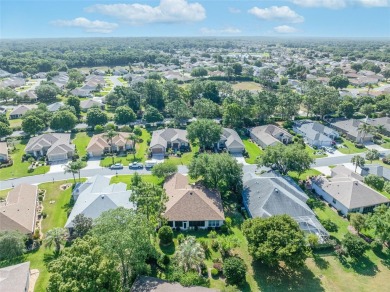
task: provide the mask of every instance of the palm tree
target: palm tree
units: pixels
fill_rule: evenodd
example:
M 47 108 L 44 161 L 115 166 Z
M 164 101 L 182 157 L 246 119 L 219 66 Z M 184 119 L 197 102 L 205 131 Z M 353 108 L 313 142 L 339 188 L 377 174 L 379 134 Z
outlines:
M 136 159 L 135 154 L 136 156 L 136 145 L 140 140 L 140 138 L 134 133 L 130 133 L 128 137 L 129 140 L 132 141 L 133 151 L 132 149 L 133 153 L 133 160 L 135 160 Z
M 383 133 L 385 129 L 384 125 L 377 125 L 375 128 L 377 132 L 377 133 L 382 134 Z
M 50 248 L 54 243 L 55 246 L 55 252 L 58 254 L 61 248 L 61 243 L 66 240 L 68 236 L 68 232 L 67 229 L 58 227 L 52 229 L 47 232 L 45 238 L 44 237 L 45 246 Z
M 363 143 L 364 139 L 367 134 L 372 132 L 372 128 L 369 124 L 363 123 L 361 123 L 358 128 L 358 133 L 362 135 L 360 139 L 360 142 Z
M 374 88 L 375 87 L 371 84 L 368 84 L 367 87 L 368 91 L 367 89 L 367 94 L 369 94 L 370 90 Z
M 110 153 L 112 154 L 113 152 L 113 141 L 112 141 L 113 139 L 117 134 L 118 133 L 111 129 L 109 130 L 108 130 L 106 134 L 103 135 L 108 138 L 110 141 Z M 112 156 L 112 164 L 114 164 L 114 157 Z
M 357 170 L 358 165 L 359 167 L 363 167 L 365 165 L 365 161 L 364 157 L 358 156 L 360 155 L 356 155 L 352 157 L 351 162 L 354 166 L 355 164 L 355 173 Z
M 71 162 L 66 165 L 65 166 L 64 170 L 65 174 L 68 173 L 72 173 L 74 181 L 75 184 L 76 182 L 75 174 L 79 173 L 81 167 L 77 162 Z
M 179 246 L 176 255 L 176 259 L 179 266 L 183 268 L 185 272 L 192 269 L 198 270 L 199 274 L 201 271 L 201 265 L 205 258 L 205 254 L 204 250 L 199 242 L 197 242 L 195 236 L 188 236 Z

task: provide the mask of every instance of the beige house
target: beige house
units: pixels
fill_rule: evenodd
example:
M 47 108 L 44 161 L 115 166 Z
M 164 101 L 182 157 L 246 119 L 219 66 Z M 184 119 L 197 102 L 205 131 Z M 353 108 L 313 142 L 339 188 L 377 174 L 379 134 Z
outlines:
M 169 198 L 168 202 L 166 204 L 166 209 L 164 216 L 168 221 L 168 225 L 173 228 L 190 229 L 197 227 L 198 228 L 219 227 L 224 223 L 225 218 L 223 210 L 221 197 L 219 193 L 208 189 L 201 185 L 190 185 L 188 181 L 188 177 L 178 173 L 169 178 L 165 183 L 164 188 Z
M 111 151 L 111 139 L 105 136 L 107 134 L 102 134 L 94 135 L 91 139 L 87 147 L 87 151 L 90 157 L 102 156 L 103 154 Z M 130 133 L 122 132 L 118 132 L 116 136 L 112 138 L 112 150 L 115 152 L 119 152 L 128 150 L 133 148 L 133 144 L 131 140 L 128 139 Z
M 178 150 L 184 147 L 185 148 L 189 147 L 189 142 L 187 138 L 187 131 L 185 130 L 170 128 L 159 130 L 153 132 L 150 144 L 150 149 L 153 154 L 164 154 L 169 147 L 175 150 Z
M 270 124 L 268 125 L 260 126 L 250 129 L 250 136 L 253 141 L 261 147 L 265 148 L 269 146 L 274 146 L 280 143 L 287 144 L 292 141 L 292 135 L 285 130 L 274 125 Z
M 39 187 L 27 184 L 20 184 L 9 192 L 5 202 L 0 203 L 0 231 L 11 231 L 15 230 L 25 234 L 31 234 L 34 232 L 37 218 L 37 204 L 38 188 Z
M 0 142 L 0 162 L 7 161 L 8 161 L 9 158 L 8 153 L 8 147 L 6 142 Z

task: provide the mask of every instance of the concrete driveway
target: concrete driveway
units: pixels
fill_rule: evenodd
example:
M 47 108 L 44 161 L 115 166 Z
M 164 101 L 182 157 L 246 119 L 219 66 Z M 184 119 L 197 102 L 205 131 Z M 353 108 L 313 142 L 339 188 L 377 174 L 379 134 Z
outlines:
M 100 163 L 100 158 L 90 158 L 87 162 L 87 166 L 83 169 L 96 169 L 101 168 Z
M 48 174 L 55 173 L 64 172 L 65 166 L 68 162 L 69 161 L 64 161 L 64 162 L 53 164 L 50 165 L 50 169 L 48 173 Z
M 248 165 L 248 164 L 245 160 L 245 159 L 242 154 L 231 154 L 238 162 L 244 165 Z
M 379 151 L 380 152 L 387 150 L 387 149 L 384 148 L 379 145 L 372 143 L 365 143 L 366 148 L 370 149 L 374 149 Z

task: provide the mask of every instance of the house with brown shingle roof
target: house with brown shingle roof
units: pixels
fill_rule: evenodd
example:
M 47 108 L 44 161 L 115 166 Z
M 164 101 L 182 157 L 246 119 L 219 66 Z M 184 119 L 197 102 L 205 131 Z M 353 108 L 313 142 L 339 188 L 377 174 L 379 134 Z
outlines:
M 27 184 L 20 184 L 10 191 L 5 201 L 0 204 L 0 231 L 18 231 L 24 234 L 31 234 L 34 232 L 37 218 L 37 206 L 38 188 L 39 187 Z
M 87 151 L 90 157 L 94 157 L 101 156 L 105 153 L 111 151 L 111 140 L 103 134 L 94 135 L 91 139 L 87 147 Z M 128 150 L 133 148 L 133 142 L 128 139 L 129 133 L 122 132 L 118 132 L 116 136 L 112 138 L 112 150 L 115 152 L 119 152 Z
M 188 184 L 188 177 L 178 173 L 167 179 L 164 185 L 164 188 L 169 198 L 168 202 L 166 204 L 166 209 L 164 216 L 168 221 L 168 225 L 173 228 L 190 229 L 197 227 L 198 228 L 218 227 L 223 225 L 225 218 L 223 210 L 221 197 L 219 193 L 206 188 L 200 184 L 192 185 Z

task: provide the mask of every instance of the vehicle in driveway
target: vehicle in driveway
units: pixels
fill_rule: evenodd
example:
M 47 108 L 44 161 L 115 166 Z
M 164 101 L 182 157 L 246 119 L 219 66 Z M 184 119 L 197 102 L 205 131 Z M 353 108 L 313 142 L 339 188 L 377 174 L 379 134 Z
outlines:
M 153 166 L 154 166 L 159 162 L 156 160 L 149 160 L 145 161 L 145 168 L 153 168 Z
M 111 164 L 110 169 L 123 169 L 123 164 L 119 163 L 117 163 L 112 165 Z
M 142 163 L 134 162 L 129 164 L 129 169 L 142 169 L 144 167 Z

